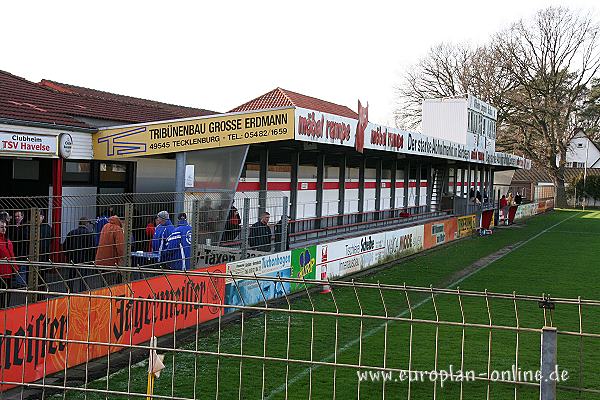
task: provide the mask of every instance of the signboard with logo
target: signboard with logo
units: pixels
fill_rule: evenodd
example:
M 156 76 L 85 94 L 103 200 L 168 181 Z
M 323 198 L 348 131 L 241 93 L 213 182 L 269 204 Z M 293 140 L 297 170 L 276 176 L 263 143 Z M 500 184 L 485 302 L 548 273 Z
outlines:
M 290 283 L 278 280 L 277 278 L 290 278 L 291 274 L 291 251 L 285 252 L 229 263 L 227 265 L 228 274 L 251 275 L 255 275 L 260 278 L 275 278 L 271 280 L 259 279 L 236 279 L 228 278 L 225 290 L 225 303 L 230 306 L 250 305 L 262 303 L 266 300 L 281 297 L 291 292 Z M 226 308 L 226 312 L 230 312 L 237 311 L 235 307 Z
M 316 266 L 317 262 L 316 255 L 316 246 L 312 245 L 304 248 L 293 249 L 291 253 L 292 259 L 292 278 L 310 280 L 314 280 L 316 277 Z M 291 288 L 292 291 L 296 291 L 304 288 L 305 284 L 292 283 Z
M 57 157 L 57 137 L 53 136 L 21 133 L 0 132 L 0 155 L 30 156 L 49 157 Z
M 130 125 L 119 128 L 102 129 L 93 136 L 94 159 L 112 159 L 216 148 L 291 139 L 294 139 L 294 109 L 278 109 L 266 111 L 226 114 L 190 119 L 147 124 Z
M 459 238 L 467 237 L 472 235 L 478 227 L 476 215 L 470 215 L 457 218 L 457 229 Z
M 424 249 L 428 249 L 447 242 L 454 240 L 458 237 L 457 224 L 457 218 L 451 218 L 446 220 L 431 222 L 424 225 Z
M 385 233 L 385 260 L 391 260 L 398 259 L 420 251 L 423 249 L 424 243 L 424 229 L 423 225 L 419 225 Z
M 386 256 L 386 233 L 379 233 L 365 236 L 348 239 L 317 246 L 317 253 L 320 258 L 318 261 L 318 271 L 324 261 L 327 264 L 326 277 L 331 279 L 347 275 L 377 264 L 383 261 Z
M 67 133 L 64 133 L 60 135 L 59 142 L 59 155 L 63 158 L 67 159 L 71 157 L 73 145 L 73 140 L 71 135 Z

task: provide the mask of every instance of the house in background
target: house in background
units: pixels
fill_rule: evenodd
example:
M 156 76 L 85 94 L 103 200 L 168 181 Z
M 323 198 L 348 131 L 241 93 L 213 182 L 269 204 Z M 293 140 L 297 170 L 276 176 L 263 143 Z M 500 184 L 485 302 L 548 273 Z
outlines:
M 587 176 L 596 175 L 600 175 L 600 143 L 591 140 L 583 131 L 579 131 L 569 144 L 566 159 L 565 181 L 567 186 L 575 179 L 587 173 Z M 510 185 L 510 190 L 515 193 L 520 192 L 527 200 L 533 200 L 554 197 L 555 192 L 553 178 L 542 168 L 534 164 L 530 170 L 516 170 Z

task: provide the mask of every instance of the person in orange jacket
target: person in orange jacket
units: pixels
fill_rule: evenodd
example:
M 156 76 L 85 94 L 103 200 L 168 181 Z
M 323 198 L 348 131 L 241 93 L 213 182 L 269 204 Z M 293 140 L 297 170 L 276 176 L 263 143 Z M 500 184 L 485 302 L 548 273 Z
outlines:
M 110 266 L 124 266 L 125 246 L 124 234 L 121 221 L 117 215 L 110 217 L 108 223 L 104 225 L 100 233 L 100 236 L 95 261 L 97 265 Z
M 10 261 L 15 261 L 13 245 L 6 235 L 7 223 L 5 220 L 0 220 L 0 288 L 12 289 L 12 277 L 15 273 L 15 266 L 10 264 Z M 0 308 L 4 308 L 10 305 L 10 294 L 8 291 L 5 293 L 0 293 Z

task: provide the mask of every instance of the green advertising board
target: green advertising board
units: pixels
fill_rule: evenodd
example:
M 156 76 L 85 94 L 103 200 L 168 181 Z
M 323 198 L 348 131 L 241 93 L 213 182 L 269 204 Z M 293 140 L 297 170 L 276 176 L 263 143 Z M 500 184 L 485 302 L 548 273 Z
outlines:
M 316 245 L 291 250 L 291 256 L 292 278 L 310 280 L 314 280 L 316 277 Z M 291 283 L 291 291 L 296 291 L 304 288 L 304 284 Z

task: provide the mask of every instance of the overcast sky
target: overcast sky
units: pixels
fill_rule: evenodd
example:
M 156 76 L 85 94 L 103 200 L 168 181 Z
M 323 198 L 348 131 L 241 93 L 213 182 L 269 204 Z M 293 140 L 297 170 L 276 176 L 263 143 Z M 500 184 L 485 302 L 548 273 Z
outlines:
M 317 1 L 139 1 L 14 1 L 2 2 L 0 69 L 36 82 L 42 78 L 121 94 L 224 112 L 278 86 L 287 89 L 348 106 L 356 111 L 357 99 L 369 103 L 369 120 L 393 126 L 394 89 L 406 67 L 418 61 L 430 47 L 443 41 L 482 43 L 494 32 L 521 18 L 527 18 L 540 9 L 552 5 L 565 5 L 598 15 L 598 0 L 543 1 L 539 0 L 466 1 Z

